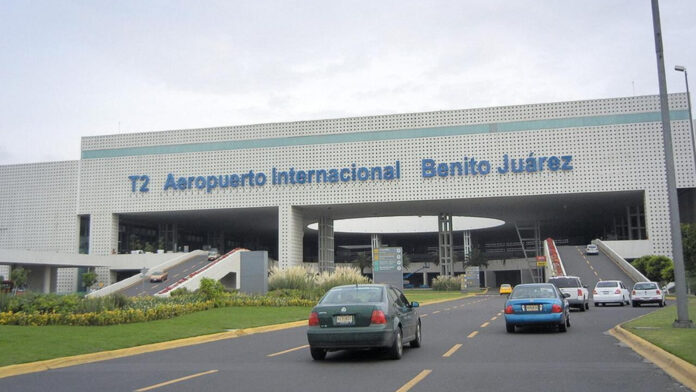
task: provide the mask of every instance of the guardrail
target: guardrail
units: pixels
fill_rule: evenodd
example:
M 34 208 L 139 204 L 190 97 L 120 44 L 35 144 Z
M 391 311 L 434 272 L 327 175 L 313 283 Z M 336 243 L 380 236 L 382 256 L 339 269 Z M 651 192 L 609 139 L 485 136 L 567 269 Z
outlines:
M 598 239 L 596 239 L 591 242 L 599 247 L 599 249 L 606 255 L 635 282 L 649 282 L 650 280 L 646 277 L 632 265 L 629 263 L 622 257 L 602 241 Z
M 109 295 L 127 288 L 137 283 L 141 282 L 145 278 L 140 274 L 135 274 L 135 275 L 105 287 L 99 290 L 87 294 L 86 297 L 99 297 Z M 190 258 L 201 255 L 207 255 L 207 251 L 196 250 L 179 256 L 158 265 L 149 270 L 164 270 L 185 261 Z
M 551 276 L 555 276 L 566 275 L 566 273 L 562 261 L 555 244 L 554 240 L 548 237 L 544 242 L 544 250 L 547 260 L 546 273 L 547 271 L 547 278 Z

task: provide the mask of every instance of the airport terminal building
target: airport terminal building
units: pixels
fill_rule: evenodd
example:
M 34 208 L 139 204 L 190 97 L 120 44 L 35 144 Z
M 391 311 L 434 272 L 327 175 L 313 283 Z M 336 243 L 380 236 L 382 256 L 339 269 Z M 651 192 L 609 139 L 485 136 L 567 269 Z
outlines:
M 79 262 L 58 262 L 50 269 L 52 253 L 64 261 L 81 254 L 100 256 L 99 278 L 107 284 L 119 279 L 109 266 L 109 258 L 144 246 L 171 251 L 217 247 L 222 251 L 240 247 L 267 251 L 282 269 L 311 260 L 324 264 L 336 262 L 341 244 L 370 243 L 354 233 L 342 238 L 332 230 L 335 221 L 346 218 L 431 215 L 484 217 L 502 220 L 506 225 L 470 234 L 483 250 L 509 242 L 510 234 L 522 227 L 535 227 L 537 238 L 563 238 L 570 242 L 585 243 L 594 237 L 615 241 L 616 249 L 629 258 L 648 253 L 672 256 L 659 95 L 620 98 L 252 125 L 83 137 L 80 160 L 0 166 L 0 276 L 13 265 L 29 265 L 40 259 L 47 265 L 51 291 L 74 291 Z M 682 221 L 693 221 L 696 175 L 686 93 L 669 96 L 676 175 Z M 418 244 L 436 237 L 424 235 L 417 238 L 392 237 L 389 243 Z M 318 231 L 310 231 L 306 225 L 318 222 Z M 118 266 L 123 270 L 138 270 L 140 266 Z

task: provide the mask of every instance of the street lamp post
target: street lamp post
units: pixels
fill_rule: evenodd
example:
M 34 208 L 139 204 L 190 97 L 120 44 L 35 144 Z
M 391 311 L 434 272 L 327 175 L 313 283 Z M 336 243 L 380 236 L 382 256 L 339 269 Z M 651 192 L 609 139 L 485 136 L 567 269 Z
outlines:
M 654 33 L 660 95 L 660 103 L 661 109 L 663 145 L 665 156 L 665 170 L 667 186 L 667 203 L 669 211 L 670 230 L 672 238 L 672 256 L 674 264 L 674 271 L 677 299 L 677 318 L 673 324 L 674 327 L 685 328 L 693 328 L 693 322 L 688 319 L 688 305 L 681 233 L 675 171 L 674 169 L 673 148 L 666 81 L 661 27 L 658 0 L 651 0 Z
M 677 71 L 684 73 L 685 79 L 687 99 L 688 115 L 690 133 L 692 141 L 692 151 L 694 158 L 695 169 L 696 167 L 696 138 L 694 134 L 693 125 L 693 121 L 691 103 L 689 88 L 688 80 L 688 76 L 686 67 L 677 65 L 673 68 Z

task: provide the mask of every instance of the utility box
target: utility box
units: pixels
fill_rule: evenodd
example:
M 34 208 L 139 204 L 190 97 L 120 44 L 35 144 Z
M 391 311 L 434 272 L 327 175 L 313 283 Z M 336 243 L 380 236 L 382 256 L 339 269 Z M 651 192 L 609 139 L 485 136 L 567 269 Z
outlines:
M 268 290 L 268 251 L 246 251 L 241 253 L 240 260 L 240 275 L 239 273 L 240 292 L 247 294 L 252 294 L 265 295 Z

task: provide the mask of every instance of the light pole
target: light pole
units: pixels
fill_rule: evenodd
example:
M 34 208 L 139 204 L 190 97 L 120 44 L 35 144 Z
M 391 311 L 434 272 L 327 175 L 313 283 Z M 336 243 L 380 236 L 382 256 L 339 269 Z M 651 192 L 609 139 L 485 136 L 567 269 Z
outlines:
M 687 101 L 689 119 L 689 125 L 690 133 L 692 141 L 692 151 L 694 158 L 695 169 L 696 167 L 696 138 L 694 134 L 693 125 L 692 111 L 691 106 L 691 102 L 689 89 L 687 69 L 683 66 L 677 65 L 674 67 L 675 71 L 684 72 L 685 78 Z
M 651 0 L 656 54 L 658 70 L 662 124 L 663 145 L 665 156 L 665 170 L 667 186 L 667 203 L 669 211 L 670 230 L 672 238 L 672 256 L 674 264 L 674 271 L 677 299 L 677 319 L 673 322 L 673 327 L 684 328 L 690 328 L 694 326 L 692 321 L 688 319 L 688 305 L 681 233 L 678 200 L 676 189 L 676 179 L 674 167 L 672 138 L 664 62 L 662 35 L 658 0 Z

